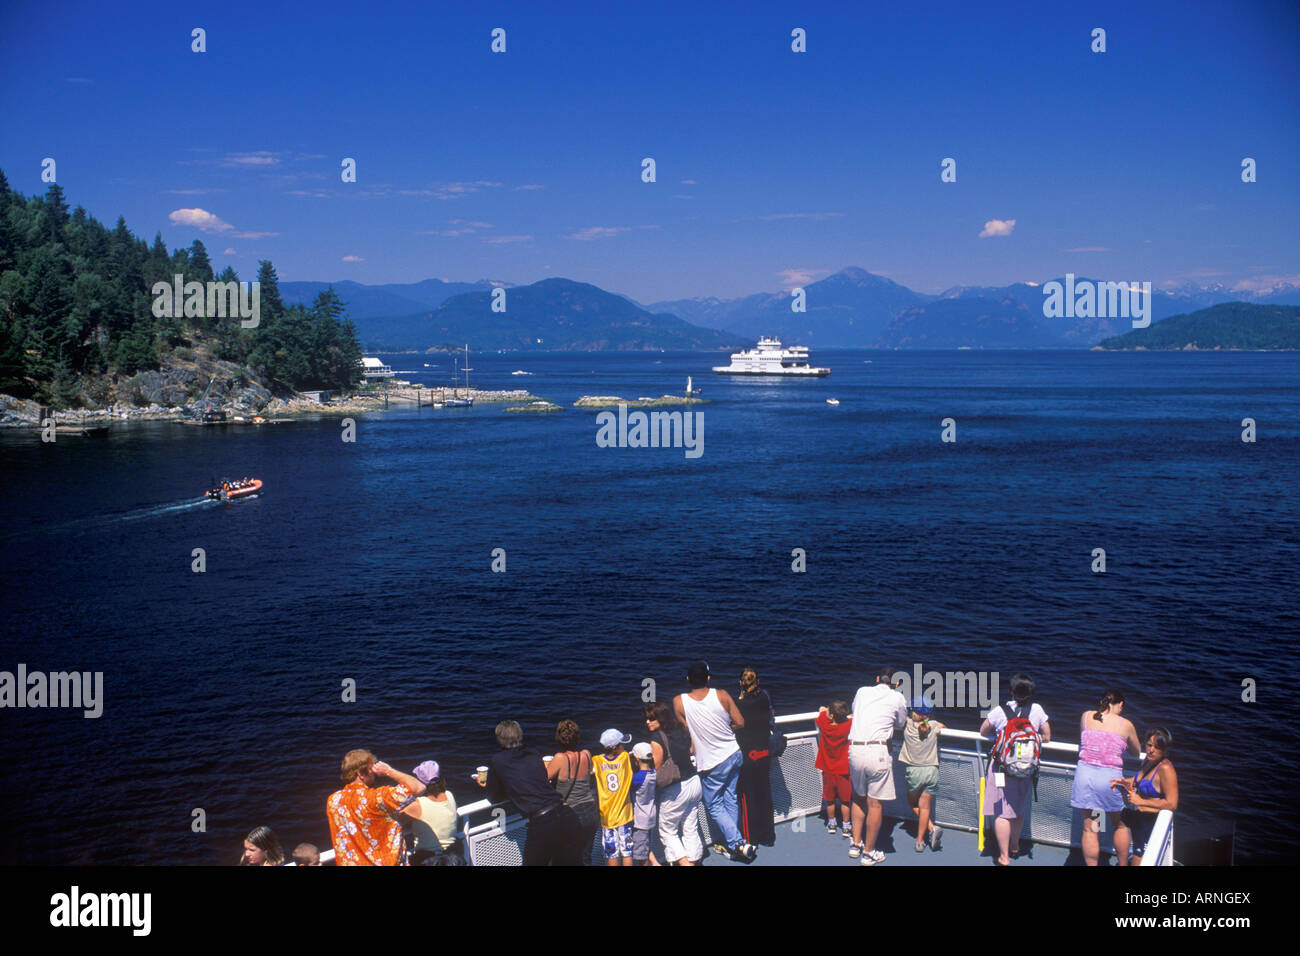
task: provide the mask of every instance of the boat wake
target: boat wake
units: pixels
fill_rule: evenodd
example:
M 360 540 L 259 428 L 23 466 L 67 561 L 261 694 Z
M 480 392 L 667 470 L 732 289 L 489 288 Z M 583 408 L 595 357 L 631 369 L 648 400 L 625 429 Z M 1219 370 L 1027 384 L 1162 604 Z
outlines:
M 107 520 L 116 521 L 138 520 L 146 518 L 162 516 L 168 514 L 221 503 L 218 499 L 199 498 L 165 505 L 147 507 L 138 509 L 108 518 Z
M 0 536 L 0 541 L 9 541 L 22 538 L 106 528 L 121 522 L 161 517 L 224 503 L 217 499 L 197 498 L 161 505 L 147 506 L 123 512 L 100 515 L 94 515 L 56 524 L 43 524 L 37 527 Z

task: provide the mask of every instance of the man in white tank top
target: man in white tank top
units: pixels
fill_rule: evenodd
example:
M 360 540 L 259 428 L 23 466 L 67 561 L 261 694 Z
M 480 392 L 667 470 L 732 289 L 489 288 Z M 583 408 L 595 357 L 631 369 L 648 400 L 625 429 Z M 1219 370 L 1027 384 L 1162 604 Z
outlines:
M 700 776 L 704 802 L 710 816 L 721 833 L 731 859 L 749 863 L 757 856 L 757 848 L 745 842 L 738 826 L 737 783 L 743 759 L 733 731 L 744 727 L 744 719 L 728 692 L 709 688 L 710 671 L 706 662 L 698 661 L 690 666 L 687 677 L 692 691 L 675 697 L 673 707 L 678 721 L 687 728 L 692 741 L 695 764 Z

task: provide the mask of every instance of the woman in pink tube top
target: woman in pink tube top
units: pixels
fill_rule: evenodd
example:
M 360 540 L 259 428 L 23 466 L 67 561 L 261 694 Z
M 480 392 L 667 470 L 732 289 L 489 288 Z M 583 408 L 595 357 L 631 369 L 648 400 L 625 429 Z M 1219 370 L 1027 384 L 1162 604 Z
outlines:
M 1125 699 L 1119 691 L 1112 689 L 1103 694 L 1096 710 L 1085 711 L 1081 717 L 1081 737 L 1078 763 L 1071 792 L 1071 806 L 1080 809 L 1082 822 L 1081 846 L 1086 864 L 1095 867 L 1099 861 L 1099 834 L 1101 812 L 1107 813 L 1114 836 L 1114 847 L 1119 860 L 1128 860 L 1130 835 L 1122 816 L 1124 801 L 1122 792 L 1111 782 L 1122 775 L 1124 751 L 1136 756 L 1140 753 L 1140 744 L 1133 724 L 1121 715 Z

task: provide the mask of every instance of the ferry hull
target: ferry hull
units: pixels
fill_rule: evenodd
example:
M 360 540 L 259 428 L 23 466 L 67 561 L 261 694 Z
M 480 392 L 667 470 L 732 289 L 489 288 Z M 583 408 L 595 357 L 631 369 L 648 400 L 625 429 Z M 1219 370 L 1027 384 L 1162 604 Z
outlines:
M 745 370 L 728 367 L 714 367 L 713 371 L 718 374 L 744 376 L 785 378 L 790 377 L 824 377 L 829 375 L 831 370 L 827 368 L 794 369 L 785 371 L 759 370 Z

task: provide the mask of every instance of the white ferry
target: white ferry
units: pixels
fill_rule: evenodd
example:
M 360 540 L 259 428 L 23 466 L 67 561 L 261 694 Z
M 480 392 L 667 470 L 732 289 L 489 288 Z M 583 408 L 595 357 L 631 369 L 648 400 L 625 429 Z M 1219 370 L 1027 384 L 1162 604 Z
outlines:
M 830 374 L 830 368 L 814 367 L 809 364 L 809 352 L 806 346 L 783 347 L 779 339 L 762 337 L 755 348 L 731 354 L 731 365 L 714 367 L 713 371 L 720 374 L 798 376 L 824 377 Z

